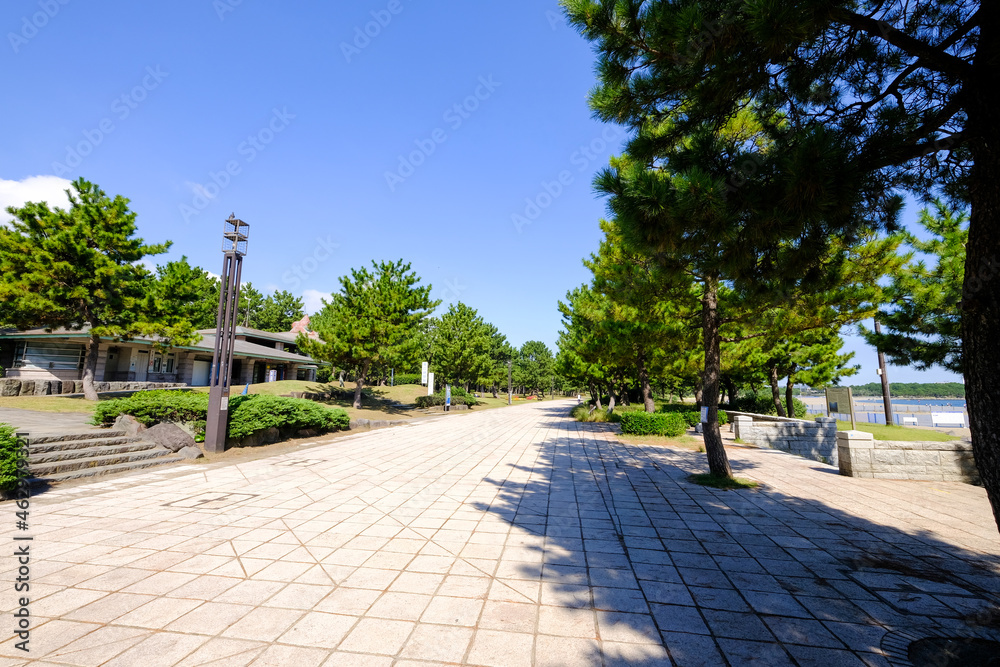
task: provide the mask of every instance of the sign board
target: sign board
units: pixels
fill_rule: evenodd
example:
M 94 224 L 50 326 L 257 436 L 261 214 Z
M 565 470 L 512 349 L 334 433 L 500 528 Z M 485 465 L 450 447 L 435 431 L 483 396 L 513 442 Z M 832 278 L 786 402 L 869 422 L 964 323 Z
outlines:
M 851 425 L 852 430 L 855 429 L 855 418 L 853 402 L 853 394 L 850 387 L 829 387 L 826 390 L 827 417 L 833 413 L 850 415 Z
M 277 380 L 277 369 L 273 369 L 269 371 L 268 370 L 267 382 L 276 382 Z
M 424 361 L 421 367 L 421 384 L 425 386 L 428 382 L 428 362 Z
M 434 393 L 434 373 L 428 373 L 427 385 L 428 389 L 427 395 L 429 396 Z
M 708 422 L 708 407 L 702 407 L 700 414 L 700 422 L 704 424 Z
M 228 396 L 223 396 L 221 400 L 221 403 L 220 408 L 223 412 L 228 410 L 229 398 Z
M 445 391 L 445 405 L 450 408 L 451 402 L 451 389 L 450 384 L 447 384 Z

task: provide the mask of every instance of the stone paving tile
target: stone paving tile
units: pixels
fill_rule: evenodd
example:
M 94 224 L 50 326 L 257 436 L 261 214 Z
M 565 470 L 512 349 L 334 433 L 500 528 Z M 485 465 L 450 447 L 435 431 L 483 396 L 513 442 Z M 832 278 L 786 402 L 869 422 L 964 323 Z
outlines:
M 735 471 L 764 483 L 758 492 L 723 492 L 689 484 L 686 475 L 705 469 L 703 453 L 618 442 L 612 425 L 574 423 L 565 417 L 569 401 L 458 415 L 306 445 L 299 452 L 242 463 L 186 466 L 49 491 L 31 500 L 37 555 L 32 563 L 32 660 L 38 665 L 373 665 L 701 665 L 888 665 L 881 642 L 895 630 L 932 627 L 971 633 L 962 617 L 999 603 L 1000 544 L 983 490 L 972 486 L 842 478 L 821 464 L 774 451 L 735 447 L 728 450 Z M 215 510 L 189 504 L 198 497 L 233 497 L 231 505 Z M 11 646 L 2 645 L 0 667 L 26 662 Z M 18 605 L 1 595 L 0 612 L 11 613 Z M 0 575 L 11 581 L 16 571 L 4 562 Z M 296 458 L 309 459 L 309 467 L 285 465 Z

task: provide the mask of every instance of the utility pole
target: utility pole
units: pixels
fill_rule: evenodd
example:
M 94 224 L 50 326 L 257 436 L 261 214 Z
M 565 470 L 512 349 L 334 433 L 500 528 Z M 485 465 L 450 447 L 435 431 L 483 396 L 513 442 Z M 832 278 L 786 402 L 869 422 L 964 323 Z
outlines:
M 893 423 L 889 382 L 887 376 L 885 358 L 883 351 L 877 347 L 878 362 L 879 366 L 878 373 L 881 379 L 883 401 L 886 420 L 886 425 L 892 425 Z M 876 335 L 881 334 L 881 327 L 879 322 L 876 318 L 874 321 L 874 328 Z
M 512 360 L 508 360 L 508 405 L 512 405 Z

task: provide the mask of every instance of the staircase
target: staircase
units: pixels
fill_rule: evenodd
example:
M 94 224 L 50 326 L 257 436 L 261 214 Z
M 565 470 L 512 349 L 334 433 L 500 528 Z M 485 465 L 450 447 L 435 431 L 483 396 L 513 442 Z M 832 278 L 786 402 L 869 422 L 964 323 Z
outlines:
M 81 478 L 99 476 L 147 468 L 183 461 L 182 457 L 151 442 L 142 440 L 141 436 L 129 436 L 123 431 L 102 431 L 71 434 L 28 436 L 29 454 L 28 461 L 32 483 L 42 482 L 51 483 Z

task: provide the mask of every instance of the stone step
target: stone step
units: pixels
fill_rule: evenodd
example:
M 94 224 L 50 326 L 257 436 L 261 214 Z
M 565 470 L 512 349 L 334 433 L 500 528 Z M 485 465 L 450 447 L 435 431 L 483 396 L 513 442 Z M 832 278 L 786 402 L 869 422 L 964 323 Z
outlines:
M 59 473 L 46 474 L 42 477 L 37 476 L 29 478 L 31 485 L 50 484 L 71 480 L 105 476 L 167 465 L 184 461 L 183 457 L 173 454 L 166 450 L 160 450 L 169 455 L 158 458 L 135 461 L 77 469 Z
M 93 440 L 98 439 L 128 437 L 124 431 L 116 430 L 103 430 L 99 430 L 77 433 L 73 433 L 33 436 L 29 434 L 28 438 L 30 445 L 36 445 L 61 442 Z
M 99 447 L 116 447 L 141 441 L 141 437 L 133 436 L 123 436 L 121 437 L 113 437 L 63 441 L 36 443 L 29 438 L 29 451 L 31 455 L 52 453 Z
M 98 457 L 104 455 L 116 455 L 156 450 L 161 448 L 155 443 L 146 441 L 125 441 L 116 444 L 102 443 L 97 446 L 85 446 L 62 449 L 50 449 L 46 451 L 40 451 L 30 450 L 28 461 L 31 466 L 71 460 Z
M 133 452 L 127 452 L 119 454 L 104 454 L 29 466 L 30 474 L 39 478 L 48 478 L 55 474 L 85 469 L 115 466 L 122 464 L 129 464 L 164 458 L 173 455 L 169 450 L 159 448 Z

